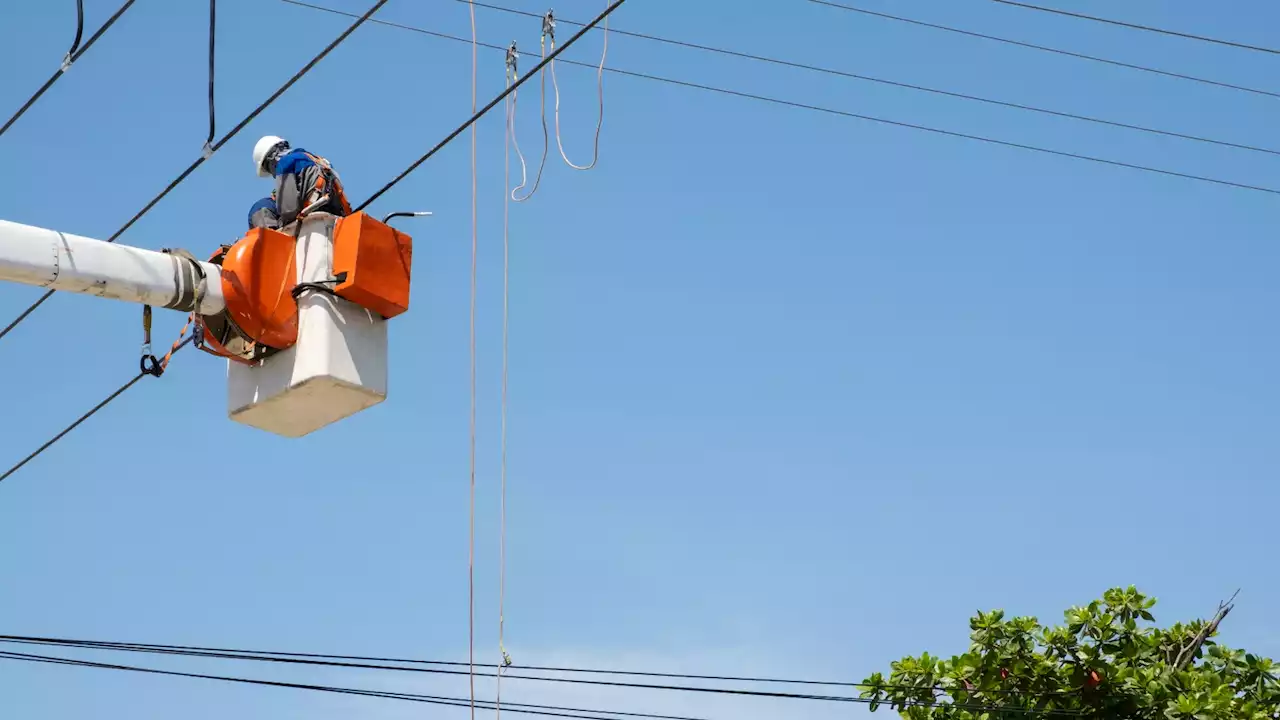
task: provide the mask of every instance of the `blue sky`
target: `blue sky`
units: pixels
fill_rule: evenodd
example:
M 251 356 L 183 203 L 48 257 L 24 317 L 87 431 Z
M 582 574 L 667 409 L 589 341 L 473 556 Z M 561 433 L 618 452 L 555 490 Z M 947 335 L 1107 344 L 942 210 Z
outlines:
M 608 75 L 600 166 L 574 173 L 552 154 L 539 194 L 512 210 L 507 642 L 515 661 L 859 679 L 907 653 L 959 651 L 973 611 L 996 607 L 1049 620 L 1114 585 L 1134 584 L 1159 598 L 1158 620 L 1203 617 L 1238 586 L 1243 589 L 1223 641 L 1280 656 L 1273 527 L 1277 450 L 1276 197 L 1075 161 Z M 280 439 L 227 420 L 223 363 L 186 351 L 0 487 L 0 633 L 456 659 L 467 651 L 469 154 L 465 135 L 374 205 L 376 211 L 432 209 L 434 218 L 416 223 L 413 309 L 392 323 L 391 397 L 377 408 L 301 440 Z M 205 4 L 141 1 L 0 142 L 0 218 L 105 239 L 197 156 L 205 135 Z M 873 19 L 794 0 L 758 4 L 630 0 L 613 18 L 616 27 L 1176 131 L 1274 147 L 1279 101 Z M 362 200 L 470 114 L 469 47 L 387 27 L 365 26 L 121 238 L 122 243 L 206 252 L 242 233 L 246 208 L 268 188 L 251 173 L 250 147 L 261 134 L 279 134 L 335 162 L 353 199 Z M 1276 158 L 980 105 L 610 36 L 610 65 L 841 109 L 1250 183 L 1280 187 Z M 0 345 L 7 408 L 1 447 L 6 468 L 133 374 L 140 340 L 139 309 L 122 303 L 58 294 Z M 243 718 L 463 716 L 462 710 L 9 663 L 0 666 L 0 692 L 17 718 Z M 503 123 L 500 108 L 479 126 L 479 387 L 476 644 L 479 659 L 496 658 Z M 1029 12 L 980 0 L 856 0 L 865 7 L 1257 87 L 1280 89 L 1274 57 Z M 223 0 L 219 6 L 218 127 L 225 132 L 347 26 L 349 20 L 271 0 Z M 72 34 L 73 3 L 7 3 L 0 13 L 0 107 L 16 108 L 59 63 Z M 1263 45 L 1280 46 L 1280 9 L 1258 0 L 1195 4 L 1082 0 L 1060 6 Z M 748 719 L 848 710 L 510 685 L 508 699 Z M 465 695 L 466 682 L 156 661 L 156 665 Z M 571 159 L 585 161 L 595 120 L 594 73 L 562 67 L 562 125 Z M 462 36 L 470 33 L 465 4 L 392 0 L 378 17 Z M 477 10 L 479 39 L 537 52 L 538 21 Z M 522 93 L 517 132 L 531 160 L 540 153 L 536 84 Z M 481 100 L 502 90 L 503 54 L 481 49 Z M 5 319 L 39 295 L 35 288 L 0 287 Z M 567 0 L 556 13 L 585 21 L 605 3 Z M 598 34 L 568 52 L 575 61 L 599 60 Z M 179 330 L 181 316 L 159 312 L 158 343 Z M 87 0 L 91 29 L 116 3 Z M 362 13 L 363 0 L 325 0 L 329 6 Z

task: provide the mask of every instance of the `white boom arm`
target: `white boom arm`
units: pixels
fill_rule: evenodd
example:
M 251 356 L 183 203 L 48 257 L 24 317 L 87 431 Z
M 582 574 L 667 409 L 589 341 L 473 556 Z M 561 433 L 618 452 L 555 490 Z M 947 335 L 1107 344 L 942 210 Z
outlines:
M 195 310 L 204 315 L 216 314 L 224 309 L 219 266 L 206 262 L 197 263 L 205 278 L 198 308 L 196 304 L 197 289 L 202 283 L 195 264 L 189 259 L 165 253 L 105 242 L 98 240 L 0 220 L 0 280 L 168 308 L 186 312 Z

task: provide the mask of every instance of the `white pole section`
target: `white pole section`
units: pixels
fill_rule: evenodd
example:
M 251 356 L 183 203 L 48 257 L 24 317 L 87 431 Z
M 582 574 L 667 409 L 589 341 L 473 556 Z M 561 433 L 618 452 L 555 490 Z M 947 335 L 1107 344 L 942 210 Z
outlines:
M 219 267 L 207 262 L 196 263 L 182 257 L 0 220 L 0 280 L 184 311 L 198 310 L 200 314 L 216 314 L 224 309 Z M 200 302 L 196 309 L 197 290 L 202 284 Z

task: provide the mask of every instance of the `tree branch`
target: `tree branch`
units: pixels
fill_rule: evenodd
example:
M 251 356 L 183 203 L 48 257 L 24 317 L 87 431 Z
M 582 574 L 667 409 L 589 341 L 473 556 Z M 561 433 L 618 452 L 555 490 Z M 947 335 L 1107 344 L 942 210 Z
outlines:
M 1210 636 L 1217 631 L 1219 624 L 1233 608 L 1233 601 L 1241 590 L 1237 590 L 1226 602 L 1220 602 L 1218 609 L 1214 616 L 1197 634 L 1190 643 L 1179 652 L 1174 664 L 1175 670 L 1180 671 L 1185 670 L 1193 660 L 1195 655 Z

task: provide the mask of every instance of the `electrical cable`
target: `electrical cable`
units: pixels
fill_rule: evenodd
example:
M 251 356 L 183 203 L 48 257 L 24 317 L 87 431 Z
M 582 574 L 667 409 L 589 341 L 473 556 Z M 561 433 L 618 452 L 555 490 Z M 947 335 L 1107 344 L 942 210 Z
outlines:
M 1048 7 L 1010 0 L 991 0 L 1000 4 L 1096 22 L 1154 33 L 1248 50 L 1271 54 L 1280 55 L 1280 50 L 1170 30 L 1144 25 L 1131 23 Z
M 472 229 L 469 318 L 470 324 L 470 454 L 468 562 L 469 634 L 469 678 L 471 709 L 471 719 L 475 720 L 476 703 L 475 692 L 474 624 L 475 604 L 474 572 L 475 558 L 476 438 L 476 378 L 477 372 L 476 343 L 477 275 L 478 241 L 477 125 L 473 122 L 470 127 L 471 151 L 471 213 Z M 472 71 L 471 76 L 471 109 L 474 117 L 477 104 L 477 88 L 478 66 L 477 37 L 474 4 L 470 9 Z
M 635 78 L 664 83 L 692 89 L 852 119 L 865 121 L 1001 146 L 1156 174 L 1264 193 L 1280 195 L 1280 189 L 1197 175 L 1094 156 L 1064 151 L 989 137 L 856 113 L 730 89 L 612 67 L 607 67 L 606 71 Z M 374 21 L 385 25 L 453 41 L 470 42 L 463 38 L 407 25 Z M 344 12 L 295 0 L 281 0 L 288 3 L 339 14 Z M 595 69 L 594 65 L 564 59 L 563 63 Z M 506 48 L 494 44 L 480 43 L 481 47 L 505 52 Z
M 84 9 L 83 0 L 76 0 L 77 21 L 75 36 L 71 47 L 66 54 L 66 58 L 70 58 L 74 56 L 78 50 L 83 36 L 84 22 Z
M 530 199 L 539 189 L 549 152 L 549 143 L 550 137 L 546 117 L 546 69 L 539 71 L 540 85 L 540 117 L 544 140 L 544 147 L 533 187 L 522 196 L 517 194 L 527 186 L 527 165 L 523 154 L 518 143 L 518 138 L 515 128 L 518 111 L 518 91 L 513 92 L 511 98 L 511 116 L 509 121 L 511 140 L 521 164 L 521 183 L 510 191 L 510 198 L 516 202 L 524 202 Z M 540 58 L 546 58 L 546 36 L 545 21 L 540 46 Z M 518 73 L 512 73 L 512 80 L 518 77 Z M 529 13 L 537 18 L 536 14 Z
M 144 377 L 152 373 L 140 372 L 96 405 L 20 461 L 0 475 L 0 482 L 5 480 L 56 443 L 82 423 L 112 402 Z M 193 340 L 193 336 L 188 336 L 173 348 L 165 360 L 166 364 L 169 357 Z
M 74 648 L 303 665 L 310 666 L 381 670 L 459 676 L 469 674 L 464 670 L 442 670 L 429 667 L 403 667 L 407 665 L 454 667 L 467 668 L 468 662 L 419 660 L 342 655 L 228 649 L 178 645 L 162 645 L 0 635 L 0 642 Z M 520 666 L 525 671 L 698 680 L 860 688 L 876 687 L 867 683 L 651 672 L 536 666 Z M 690 686 L 596 681 L 579 679 L 521 675 L 508 675 L 510 679 L 676 691 L 739 694 L 788 698 L 859 702 L 863 699 L 844 696 L 784 693 Z M 1038 698 L 1071 695 L 1074 691 L 1024 692 L 1013 689 L 988 692 Z M 918 690 L 922 687 L 887 683 L 877 686 L 886 689 Z M 1043 709 L 1038 712 L 1046 714 L 1072 714 L 1072 711 Z M 477 667 L 500 669 L 501 665 L 477 663 Z M 497 677 L 497 673 L 477 673 L 481 677 Z M 935 686 L 927 689 L 946 691 L 943 687 Z
M 601 58 L 597 73 L 599 108 L 598 120 L 594 138 L 592 161 L 589 165 L 581 166 L 574 164 L 567 156 L 563 147 L 560 126 L 560 95 L 554 59 L 550 64 L 550 70 L 555 96 L 554 112 L 555 116 L 555 132 L 558 148 L 563 160 L 573 169 L 583 171 L 590 170 L 597 164 L 599 157 L 599 142 L 604 115 L 603 74 L 608 48 L 608 21 L 606 17 L 603 27 L 603 45 Z M 552 49 L 554 52 L 554 32 L 551 36 Z
M 504 138 L 503 267 L 502 365 L 500 458 L 499 588 L 498 629 L 499 655 L 501 659 L 497 674 L 495 694 L 495 717 L 500 719 L 501 705 L 501 687 L 503 671 L 510 661 L 505 646 L 505 588 L 507 463 L 508 382 L 509 316 L 509 220 L 511 196 L 515 193 L 506 191 L 510 186 L 510 150 L 514 133 L 514 111 L 516 95 L 512 93 L 507 100 L 507 131 Z M 514 42 L 508 54 L 507 84 L 512 83 L 518 73 L 516 48 Z M 524 173 L 524 160 L 521 156 L 522 174 Z
M 83 46 L 78 45 L 83 26 L 83 8 L 78 3 L 78 23 L 76 39 L 72 52 L 65 57 L 60 67 L 20 108 L 0 129 L 0 137 L 54 85 L 61 76 L 94 45 L 101 36 L 134 4 L 137 0 L 126 0 L 104 23 L 89 39 Z
M 208 97 L 209 129 L 205 147 L 206 157 L 213 152 L 213 143 L 216 136 L 215 113 L 215 41 L 216 19 L 216 0 L 209 0 L 208 64 Z
M 1095 117 L 984 97 L 834 69 L 826 67 L 783 60 L 778 58 L 666 38 L 648 34 L 612 29 L 613 33 L 665 44 L 775 65 L 890 86 L 1030 112 L 1203 143 L 1280 156 L 1280 150 L 1148 127 Z M 477 7 L 528 17 L 539 17 L 536 13 L 480 2 L 476 2 Z M 557 17 L 557 21 L 572 25 L 581 25 L 576 22 Z
M 325 685 L 316 685 L 197 673 L 192 673 L 137 666 L 121 665 L 83 660 L 23 653 L 0 652 L 0 658 L 28 662 L 135 672 L 174 677 L 212 680 L 232 683 L 276 687 L 408 701 L 445 706 L 468 707 L 468 700 L 462 698 L 362 689 Z M 645 718 L 651 720 L 705 720 L 692 717 L 578 708 L 550 705 L 519 703 L 508 703 L 510 712 L 535 715 L 590 720 L 608 720 L 623 717 Z M 485 705 L 493 706 L 491 702 L 481 701 Z
M 469 127 L 473 126 L 478 120 L 536 73 L 541 70 L 560 53 L 569 48 L 594 27 L 605 19 L 627 0 L 614 0 L 611 4 L 591 22 L 578 31 L 562 46 L 552 51 L 529 72 L 522 76 L 509 88 L 494 98 L 471 117 L 403 171 L 353 210 L 358 213 L 397 184 Z M 307 4 L 292 0 L 282 0 L 292 4 L 305 6 Z M 330 8 L 317 8 L 325 11 Z M 483 45 L 487 48 L 497 46 Z M 505 52 L 506 48 L 498 48 Z
M 377 0 L 370 8 L 301 69 L 212 146 L 210 153 L 203 154 L 121 227 L 105 241 L 109 243 L 114 242 L 197 169 L 206 159 L 232 139 L 285 92 L 291 87 L 384 5 L 389 0 Z M 21 313 L 0 332 L 1 340 L 28 317 L 57 291 L 49 290 Z M 101 30 L 79 51 L 82 55 L 100 34 Z M 130 0 L 125 7 L 132 4 L 135 0 Z
M 1159 75 L 1243 92 L 1280 98 L 1280 92 L 1258 89 L 1154 68 L 1055 48 L 967 30 L 945 25 L 922 21 L 826 0 L 807 0 L 812 3 L 846 11 L 949 32 L 1011 45 L 1075 58 Z

